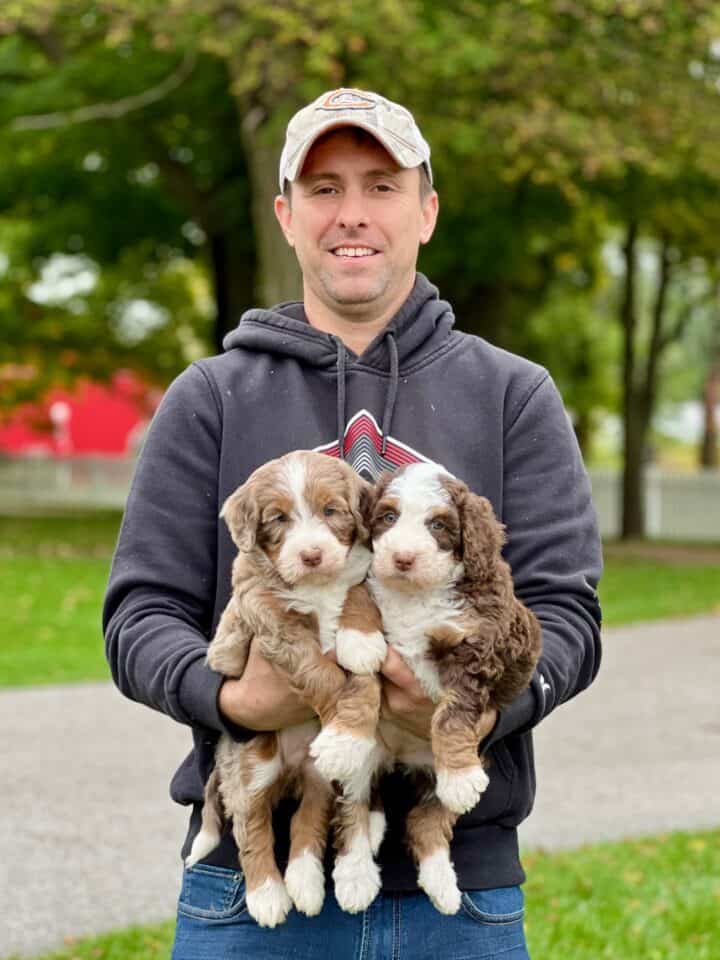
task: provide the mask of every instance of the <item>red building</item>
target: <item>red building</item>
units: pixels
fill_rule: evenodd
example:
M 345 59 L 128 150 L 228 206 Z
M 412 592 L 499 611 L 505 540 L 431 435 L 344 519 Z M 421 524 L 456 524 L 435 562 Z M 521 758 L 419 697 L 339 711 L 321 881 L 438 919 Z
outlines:
M 136 451 L 145 429 L 161 397 L 161 391 L 142 382 L 130 371 L 120 370 L 107 385 L 81 380 L 73 390 L 52 389 L 40 403 L 22 405 L 6 420 L 0 423 L 0 453 L 19 456 L 32 455 L 56 457 L 101 455 L 121 457 L 131 455 Z

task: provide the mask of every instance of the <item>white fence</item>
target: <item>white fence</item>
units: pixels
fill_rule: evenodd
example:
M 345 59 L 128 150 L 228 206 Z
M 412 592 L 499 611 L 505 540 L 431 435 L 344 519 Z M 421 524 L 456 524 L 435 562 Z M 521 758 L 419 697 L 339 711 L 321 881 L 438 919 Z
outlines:
M 135 461 L 122 458 L 85 457 L 60 460 L 21 458 L 0 458 L 0 512 L 38 511 L 79 507 L 122 508 L 129 488 Z M 647 534 L 651 538 L 720 541 L 720 473 L 709 472 L 688 474 L 666 472 L 650 467 L 645 472 Z M 593 470 L 591 474 L 592 489 L 603 536 L 617 536 L 620 528 L 620 476 L 616 471 Z
M 60 459 L 28 458 L 0 458 L 0 513 L 35 512 L 86 507 L 97 508 L 123 508 L 135 465 L 133 458 L 111 458 L 98 456 Z
M 654 467 L 647 467 L 644 473 L 646 533 L 649 538 L 675 540 L 720 541 L 720 472 L 705 471 L 691 474 L 663 471 Z M 618 472 L 594 470 L 590 472 L 594 502 L 598 513 L 601 532 L 605 538 L 619 535 L 621 522 L 621 478 Z

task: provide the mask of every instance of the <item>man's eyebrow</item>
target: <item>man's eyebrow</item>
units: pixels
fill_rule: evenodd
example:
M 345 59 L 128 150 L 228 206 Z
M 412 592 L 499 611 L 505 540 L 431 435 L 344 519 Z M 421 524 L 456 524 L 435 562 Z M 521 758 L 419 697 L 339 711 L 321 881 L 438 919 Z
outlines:
M 300 182 L 311 184 L 323 180 L 329 180 L 335 182 L 340 182 L 343 178 L 338 174 L 330 171 L 326 172 L 320 172 L 302 176 L 298 178 Z M 364 179 L 371 179 L 377 177 L 388 177 L 396 179 L 400 176 L 401 168 L 395 168 L 383 167 L 381 168 L 374 168 L 363 173 Z
M 332 172 L 321 172 L 308 175 L 303 175 L 298 178 L 301 182 L 312 183 L 321 180 L 330 180 L 338 182 L 341 180 L 340 175 Z

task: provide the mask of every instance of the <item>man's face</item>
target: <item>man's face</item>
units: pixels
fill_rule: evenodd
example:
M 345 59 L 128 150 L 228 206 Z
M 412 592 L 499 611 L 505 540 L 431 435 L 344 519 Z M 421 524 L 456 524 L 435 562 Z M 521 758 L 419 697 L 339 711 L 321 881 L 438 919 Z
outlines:
M 371 313 L 375 317 L 403 302 L 414 282 L 419 245 L 430 240 L 437 217 L 437 196 L 433 191 L 421 201 L 419 168 L 401 168 L 379 142 L 372 138 L 358 138 L 346 127 L 320 138 L 309 151 L 300 176 L 292 185 L 291 201 L 283 197 L 276 198 L 276 213 L 287 240 L 295 249 L 303 275 L 306 303 L 314 297 L 340 316 L 362 320 Z

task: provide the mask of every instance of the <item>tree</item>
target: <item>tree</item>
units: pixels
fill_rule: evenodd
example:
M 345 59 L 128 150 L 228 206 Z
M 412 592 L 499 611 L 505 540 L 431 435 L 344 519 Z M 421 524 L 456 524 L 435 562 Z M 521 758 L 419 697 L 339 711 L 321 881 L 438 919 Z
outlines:
M 10 263 L 4 277 L 4 341 L 0 355 L 15 363 L 36 355 L 46 337 L 43 364 L 35 363 L 36 377 L 24 377 L 11 389 L 9 377 L 2 383 L 5 403 L 36 394 L 47 384 L 79 374 L 108 375 L 121 359 L 164 385 L 195 355 L 206 353 L 212 342 L 221 350 L 221 340 L 253 298 L 255 257 L 251 230 L 248 181 L 224 64 L 208 54 L 194 58 L 192 87 L 169 90 L 162 99 L 113 118 L 73 119 L 73 102 L 94 92 L 95 100 L 134 88 L 155 89 L 178 68 L 178 55 L 154 50 L 140 31 L 117 47 L 106 48 L 103 38 L 82 36 L 82 30 L 72 41 L 14 35 L 0 42 L 0 151 L 0 213 L 5 224 L 25 227 L 3 232 Z M 69 312 L 59 303 L 29 303 L 24 292 L 37 278 L 37 266 L 59 251 L 88 258 L 99 267 L 99 282 L 84 314 L 76 297 Z M 162 334 L 156 329 L 145 344 L 125 342 L 117 318 L 125 305 L 160 296 L 159 309 L 167 318 Z M 213 310 L 202 291 L 201 276 L 187 260 L 205 260 L 213 281 L 215 330 L 207 322 Z M 65 116 L 45 112 L 36 126 L 40 101 L 46 108 L 61 105 Z M 60 341 L 69 349 L 52 349 Z

